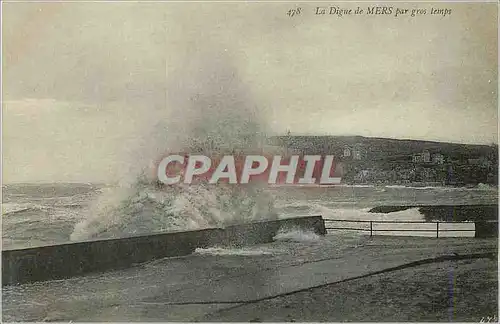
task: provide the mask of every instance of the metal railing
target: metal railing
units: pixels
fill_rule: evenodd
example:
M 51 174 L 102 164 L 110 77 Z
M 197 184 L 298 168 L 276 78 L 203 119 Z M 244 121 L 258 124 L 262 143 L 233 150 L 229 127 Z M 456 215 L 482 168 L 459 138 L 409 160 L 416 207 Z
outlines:
M 372 238 L 374 232 L 436 232 L 436 238 L 439 238 L 439 232 L 475 232 L 475 229 L 440 229 L 438 225 L 442 224 L 458 223 L 463 224 L 476 224 L 473 222 L 449 221 L 438 222 L 440 221 L 431 222 L 423 221 L 384 221 L 362 220 L 347 220 L 343 219 L 337 220 L 329 219 L 325 219 L 325 226 L 326 230 L 341 230 L 364 231 L 369 231 Z M 372 224 L 435 224 L 435 229 L 378 229 L 380 228 L 374 229 Z M 335 223 L 333 222 L 362 223 L 370 223 L 370 228 L 335 227 L 328 226 L 329 223 Z

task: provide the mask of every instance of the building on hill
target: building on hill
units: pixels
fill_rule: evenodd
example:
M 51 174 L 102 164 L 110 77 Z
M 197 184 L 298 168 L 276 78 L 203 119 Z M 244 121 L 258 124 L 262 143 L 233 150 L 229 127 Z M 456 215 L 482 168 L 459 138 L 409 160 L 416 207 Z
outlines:
M 356 144 L 353 150 L 353 158 L 356 160 L 364 160 L 366 157 L 366 151 L 365 147 L 361 144 Z
M 431 161 L 431 155 L 429 151 L 425 150 L 422 153 L 423 158 L 423 162 L 426 163 L 430 163 Z
M 346 145 L 344 148 L 343 153 L 343 157 L 348 158 L 352 156 L 352 151 L 350 147 Z
M 343 157 L 346 158 L 350 158 L 354 160 L 365 160 L 367 155 L 367 151 L 363 144 L 357 143 L 358 144 L 350 145 L 346 145 L 344 148 L 343 153 Z
M 469 165 L 478 166 L 483 168 L 487 168 L 491 167 L 492 164 L 487 157 L 482 157 L 484 156 L 477 158 L 470 158 L 468 159 L 468 163 Z
M 423 163 L 423 157 L 422 153 L 415 153 L 417 154 L 413 154 L 412 158 L 412 162 L 415 163 Z
M 434 153 L 436 154 L 433 154 L 432 158 L 432 162 L 435 164 L 444 164 L 444 155 L 443 155 L 439 153 Z
M 413 163 L 430 163 L 431 161 L 431 155 L 429 151 L 425 150 L 423 152 L 419 153 L 413 154 L 412 159 Z

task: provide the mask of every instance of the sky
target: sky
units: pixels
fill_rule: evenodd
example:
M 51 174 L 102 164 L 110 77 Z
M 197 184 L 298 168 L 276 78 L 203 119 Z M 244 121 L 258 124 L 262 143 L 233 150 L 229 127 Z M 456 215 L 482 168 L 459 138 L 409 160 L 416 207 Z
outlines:
M 79 182 L 112 181 L 120 177 L 129 162 L 124 162 L 134 148 L 142 146 L 159 120 L 185 119 L 183 105 L 199 93 L 223 89 L 213 99 L 235 110 L 252 103 L 269 134 L 279 133 L 331 135 L 356 135 L 484 144 L 498 143 L 497 60 L 497 4 L 429 3 L 393 3 L 394 7 L 414 9 L 451 8 L 450 16 L 429 15 L 415 17 L 314 15 L 315 7 L 326 4 L 303 3 L 301 15 L 288 18 L 286 11 L 298 5 L 282 3 L 90 3 L 3 3 L 3 104 L 3 182 Z M 367 7 L 367 3 L 333 3 L 343 8 Z M 245 94 L 245 103 L 238 97 L 242 88 Z

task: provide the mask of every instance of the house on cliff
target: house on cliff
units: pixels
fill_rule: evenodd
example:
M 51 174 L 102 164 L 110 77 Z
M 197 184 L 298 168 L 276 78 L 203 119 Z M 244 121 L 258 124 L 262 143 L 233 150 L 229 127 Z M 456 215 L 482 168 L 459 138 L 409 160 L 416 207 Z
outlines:
M 344 146 L 343 155 L 344 159 L 349 159 L 361 161 L 361 160 L 365 160 L 367 155 L 367 150 L 363 144 L 362 144 L 356 143 L 358 144 Z

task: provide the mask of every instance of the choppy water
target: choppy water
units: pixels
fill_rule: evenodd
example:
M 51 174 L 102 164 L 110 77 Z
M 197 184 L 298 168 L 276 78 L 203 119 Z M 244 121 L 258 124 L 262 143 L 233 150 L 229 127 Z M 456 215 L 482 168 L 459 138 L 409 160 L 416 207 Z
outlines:
M 265 189 L 258 193 L 268 199 L 263 201 L 250 196 L 248 192 L 235 194 L 226 190 L 213 195 L 208 191 L 185 191 L 174 199 L 166 193 L 142 189 L 128 197 L 108 215 L 98 214 L 95 210 L 96 204 L 101 201 L 112 188 L 100 185 L 49 184 L 45 185 L 12 185 L 3 187 L 3 249 L 16 248 L 68 242 L 72 239 L 84 239 L 92 237 L 116 237 L 177 230 L 222 226 L 241 221 L 248 221 L 270 217 L 278 217 L 282 218 L 309 215 L 321 215 L 326 219 L 381 220 L 424 220 L 417 208 L 385 214 L 369 213 L 370 208 L 382 205 L 416 205 L 497 204 L 498 190 L 493 188 L 466 189 L 462 188 L 421 188 L 346 186 L 323 188 L 279 188 Z
M 139 132 L 130 136 L 134 138 L 119 160 L 121 173 L 116 186 L 79 185 L 75 184 L 41 185 L 9 185 L 3 189 L 3 248 L 23 247 L 97 238 L 118 237 L 167 231 L 219 227 L 242 222 L 313 214 L 335 219 L 358 219 L 388 218 L 410 220 L 422 220 L 422 215 L 415 209 L 387 214 L 368 213 L 369 208 L 381 205 L 449 204 L 496 203 L 499 190 L 482 186 L 476 189 L 376 187 L 366 186 L 343 186 L 327 188 L 272 188 L 256 183 L 244 187 L 216 185 L 179 186 L 160 191 L 152 184 L 156 179 L 154 164 L 162 157 L 173 152 L 185 152 L 207 155 L 227 155 L 236 152 L 266 154 L 272 152 L 283 152 L 284 147 L 272 147 L 265 145 L 271 127 L 261 108 L 231 65 L 228 57 L 204 53 L 199 57 L 190 57 L 166 86 L 166 106 L 151 107 L 144 110 L 145 119 L 138 128 Z

